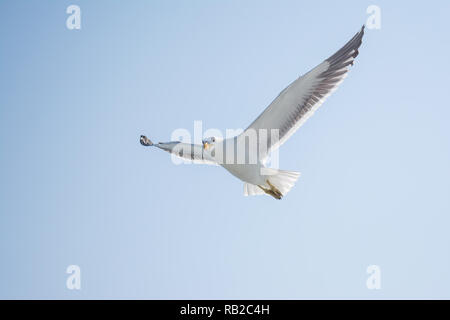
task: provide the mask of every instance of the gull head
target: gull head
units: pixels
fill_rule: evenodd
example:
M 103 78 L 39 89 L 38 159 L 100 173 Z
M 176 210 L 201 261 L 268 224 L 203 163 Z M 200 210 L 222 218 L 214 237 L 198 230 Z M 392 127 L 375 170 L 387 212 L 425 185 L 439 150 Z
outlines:
M 214 137 L 210 137 L 203 140 L 202 139 L 203 149 L 206 150 L 211 150 L 219 140 L 219 138 Z

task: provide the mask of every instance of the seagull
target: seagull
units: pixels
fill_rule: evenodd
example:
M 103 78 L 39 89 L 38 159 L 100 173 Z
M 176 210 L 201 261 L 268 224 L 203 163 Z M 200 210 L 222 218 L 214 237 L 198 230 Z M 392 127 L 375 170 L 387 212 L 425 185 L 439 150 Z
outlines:
M 220 165 L 236 177 L 244 182 L 244 196 L 267 194 L 279 200 L 290 191 L 301 174 L 295 171 L 289 171 L 266 167 L 266 163 L 270 154 L 284 143 L 319 107 L 344 79 L 358 54 L 364 33 L 364 24 L 360 31 L 338 51 L 311 70 L 298 78 L 285 88 L 261 114 L 241 134 L 231 138 L 224 139 L 217 137 L 210 137 L 202 140 L 202 144 L 191 144 L 175 141 L 155 144 L 144 135 L 140 135 L 140 143 L 144 146 L 153 146 L 185 159 L 198 163 Z

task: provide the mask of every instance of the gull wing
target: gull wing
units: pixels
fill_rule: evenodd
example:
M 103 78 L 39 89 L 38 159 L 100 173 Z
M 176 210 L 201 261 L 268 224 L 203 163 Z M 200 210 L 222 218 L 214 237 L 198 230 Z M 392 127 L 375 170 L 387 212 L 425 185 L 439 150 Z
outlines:
M 153 146 L 157 147 L 187 161 L 191 161 L 194 163 L 202 164 L 217 165 L 216 161 L 211 157 L 209 153 L 205 151 L 202 145 L 196 144 L 192 144 L 184 143 L 177 141 L 172 141 L 172 142 L 153 144 Z
M 358 49 L 362 42 L 362 38 L 364 34 L 364 25 L 360 30 L 352 39 L 333 55 L 310 71 L 293 82 L 278 95 L 275 99 L 263 112 L 242 134 L 246 134 L 251 129 L 255 130 L 259 142 L 259 135 L 260 129 L 266 129 L 267 141 L 267 154 L 261 154 L 259 158 L 263 159 L 271 152 L 283 144 L 314 112 L 338 86 L 346 76 L 349 68 L 358 54 Z M 278 129 L 278 139 L 271 139 L 271 129 Z

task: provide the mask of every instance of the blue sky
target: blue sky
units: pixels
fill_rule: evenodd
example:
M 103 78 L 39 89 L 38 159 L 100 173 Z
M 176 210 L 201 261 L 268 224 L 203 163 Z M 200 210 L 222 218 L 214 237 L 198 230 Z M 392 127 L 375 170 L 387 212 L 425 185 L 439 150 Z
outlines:
M 177 299 L 255 298 L 288 299 L 311 298 L 450 298 L 450 233 L 449 105 L 445 99 L 449 75 L 448 0 L 422 4 L 406 1 L 118 1 L 4 1 L 0 2 L 0 243 L 0 298 L 128 298 Z M 253 121 L 285 86 L 335 52 L 358 31 L 367 18 L 366 8 L 373 3 L 381 8 L 381 30 L 367 30 L 359 56 L 347 79 L 306 124 L 280 149 L 280 168 L 303 172 L 292 192 L 279 202 L 270 197 L 243 197 L 243 183 L 219 167 L 172 164 L 169 154 L 140 146 L 138 139 L 142 133 L 157 141 L 168 141 L 175 128 L 193 129 L 195 119 L 203 121 L 203 128 L 243 128 Z M 66 8 L 73 3 L 81 7 L 81 30 L 66 29 Z M 66 267 L 75 264 L 81 267 L 81 290 L 66 289 Z M 369 290 L 366 285 L 368 265 L 378 265 L 381 270 L 381 290 Z

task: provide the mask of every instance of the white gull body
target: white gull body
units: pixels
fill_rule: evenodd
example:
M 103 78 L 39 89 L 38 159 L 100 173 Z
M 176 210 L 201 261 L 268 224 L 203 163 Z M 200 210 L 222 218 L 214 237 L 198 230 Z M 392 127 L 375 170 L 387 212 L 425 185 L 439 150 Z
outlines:
M 244 182 L 244 195 L 257 195 L 267 193 L 275 198 L 280 199 L 293 187 L 299 176 L 299 172 L 267 168 L 265 164 L 270 152 L 281 146 L 317 109 L 338 86 L 346 76 L 349 68 L 358 54 L 364 32 L 364 25 L 359 32 L 337 52 L 307 73 L 295 80 L 278 95 L 275 99 L 249 127 L 239 136 L 224 140 L 213 137 L 204 140 L 202 145 L 173 142 L 153 144 L 147 137 L 141 135 L 140 142 L 146 146 L 155 146 L 185 159 L 200 163 L 220 165 L 236 177 Z M 274 131 L 279 134 L 275 140 L 270 134 Z M 250 137 L 254 138 L 256 145 L 249 142 Z M 242 155 L 246 161 L 241 161 L 238 155 Z

